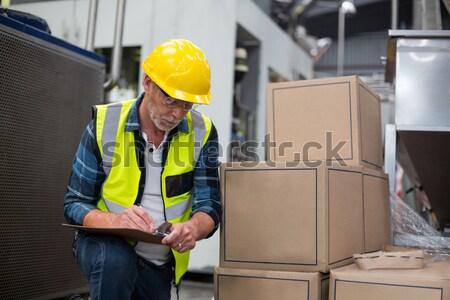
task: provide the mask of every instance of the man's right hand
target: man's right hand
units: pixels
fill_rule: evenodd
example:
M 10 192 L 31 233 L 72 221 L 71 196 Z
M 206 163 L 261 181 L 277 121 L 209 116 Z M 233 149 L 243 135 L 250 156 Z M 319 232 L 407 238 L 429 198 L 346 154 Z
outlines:
M 108 212 L 104 212 L 100 210 L 93 210 L 88 213 L 85 217 L 83 221 L 84 226 L 94 227 L 115 228 L 130 228 L 153 232 L 154 232 L 156 228 L 154 224 L 151 216 L 142 208 L 136 205 L 132 205 L 120 214 L 112 213 Z

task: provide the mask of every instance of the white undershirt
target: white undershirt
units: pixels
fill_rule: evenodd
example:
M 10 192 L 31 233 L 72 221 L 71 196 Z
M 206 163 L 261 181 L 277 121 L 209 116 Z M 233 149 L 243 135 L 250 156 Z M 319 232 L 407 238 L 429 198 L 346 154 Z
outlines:
M 152 143 L 147 141 L 147 137 L 145 133 L 142 134 L 146 143 L 145 155 L 146 171 L 146 180 L 142 198 L 141 201 L 141 205 L 153 219 L 155 226 L 159 226 L 165 221 L 163 200 L 161 193 L 161 182 L 160 184 L 162 167 L 162 146 L 167 137 L 167 133 L 158 149 Z M 170 248 L 166 246 L 148 243 L 140 242 L 135 246 L 135 250 L 138 255 L 158 265 L 165 263 L 170 259 Z

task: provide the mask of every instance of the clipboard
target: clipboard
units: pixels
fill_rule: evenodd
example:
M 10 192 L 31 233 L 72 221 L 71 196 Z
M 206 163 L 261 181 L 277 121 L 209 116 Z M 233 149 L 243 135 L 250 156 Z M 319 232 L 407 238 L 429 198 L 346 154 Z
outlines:
M 90 227 L 79 225 L 75 225 L 63 223 L 63 226 L 92 233 L 109 234 L 120 236 L 124 238 L 143 242 L 157 244 L 162 244 L 161 241 L 168 233 L 157 231 L 157 234 L 153 234 L 147 231 L 140 230 L 136 229 L 124 228 L 104 228 Z

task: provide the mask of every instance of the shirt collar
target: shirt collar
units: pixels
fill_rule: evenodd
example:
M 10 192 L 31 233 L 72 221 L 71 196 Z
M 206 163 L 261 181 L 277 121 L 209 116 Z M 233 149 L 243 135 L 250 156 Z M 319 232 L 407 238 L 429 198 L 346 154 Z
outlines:
M 142 101 L 144 94 L 143 92 L 136 100 L 132 105 L 126 121 L 125 128 L 125 132 L 136 131 L 140 131 L 140 125 L 139 121 L 138 108 Z M 186 117 L 168 134 L 172 135 L 179 131 L 184 131 L 182 132 L 188 133 L 188 125 Z

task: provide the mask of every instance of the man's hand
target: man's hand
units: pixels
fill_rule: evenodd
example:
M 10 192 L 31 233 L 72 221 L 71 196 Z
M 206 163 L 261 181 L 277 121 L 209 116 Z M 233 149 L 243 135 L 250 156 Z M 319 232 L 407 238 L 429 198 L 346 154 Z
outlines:
M 190 219 L 189 221 L 177 224 L 173 224 L 171 233 L 166 237 L 162 240 L 162 244 L 170 246 L 177 251 L 181 253 L 188 251 L 194 248 L 196 244 L 196 230 Z
M 136 205 L 132 205 L 127 209 L 117 216 L 117 227 L 130 228 L 137 229 L 154 232 L 156 228 L 153 222 L 153 218 L 142 208 Z
M 193 249 L 196 245 L 196 241 L 200 240 L 206 237 L 214 228 L 214 222 L 210 216 L 203 212 L 199 212 L 194 215 L 191 219 L 183 223 L 173 224 L 171 233 L 166 237 L 162 240 L 162 244 L 167 245 L 171 247 L 179 253 L 183 253 Z
M 142 230 L 147 231 L 154 232 L 156 228 L 154 224 L 151 216 L 142 208 L 133 204 L 132 206 L 125 210 L 120 214 L 112 213 L 108 212 L 104 212 L 100 210 L 94 210 L 88 213 L 85 217 L 83 221 L 84 226 L 94 227 L 117 228 L 129 228 Z

